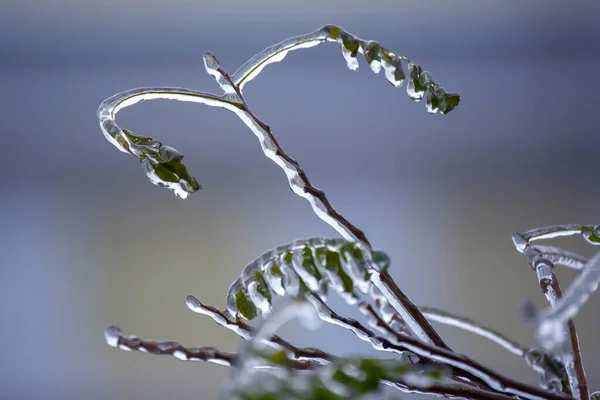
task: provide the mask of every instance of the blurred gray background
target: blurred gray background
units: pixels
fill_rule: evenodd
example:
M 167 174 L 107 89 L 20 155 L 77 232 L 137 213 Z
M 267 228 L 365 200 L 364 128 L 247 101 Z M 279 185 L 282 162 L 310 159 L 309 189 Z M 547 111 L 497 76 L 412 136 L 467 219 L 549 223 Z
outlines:
M 218 92 L 218 85 L 203 71 L 202 51 L 212 50 L 230 72 L 268 45 L 333 22 L 366 39 L 374 39 L 420 63 L 443 86 L 462 95 L 461 106 L 448 116 L 434 116 L 368 69 L 362 60 L 359 72 L 347 70 L 337 45 L 328 44 L 290 54 L 283 63 L 272 65 L 246 87 L 246 97 L 253 110 L 270 125 L 283 147 L 300 162 L 315 185 L 324 189 L 337 209 L 366 232 L 374 246 L 387 250 L 394 261 L 392 275 L 417 304 L 442 307 L 479 320 L 528 345 L 534 343 L 531 329 L 521 320 L 520 306 L 525 297 L 546 306 L 533 273 L 512 246 L 510 233 L 557 223 L 600 223 L 598 168 L 600 139 L 597 128 L 600 86 L 596 74 L 600 66 L 600 2 L 369 1 L 163 1 L 153 0 L 55 1 L 0 0 L 0 132 L 3 148 L 0 160 L 0 339 L 3 345 L 0 367 L 0 399 L 213 399 L 229 371 L 222 367 L 121 351 L 107 347 L 102 333 L 109 324 L 120 325 L 126 333 L 235 350 L 241 341 L 232 333 L 186 309 L 185 296 L 190 293 L 222 308 L 227 288 L 247 262 L 273 246 L 302 237 L 337 234 L 313 215 L 308 203 L 292 194 L 281 171 L 262 154 L 254 136 L 229 112 L 192 104 L 161 101 L 140 104 L 119 114 L 119 124 L 139 134 L 154 137 L 179 149 L 204 189 L 184 201 L 148 183 L 135 159 L 117 151 L 102 136 L 95 115 L 98 104 L 113 93 L 140 86 L 169 85 Z M 470 334 L 440 326 L 440 332 L 454 348 L 516 378 L 535 384 L 537 377 L 519 359 Z M 594 389 L 600 389 L 599 295 L 588 304 L 577 319 L 589 381 Z M 339 354 L 369 353 L 370 349 L 347 332 L 328 327 L 315 333 L 287 327 L 291 341 L 303 345 L 321 344 Z M 595 251 L 578 238 L 564 239 L 559 244 L 590 256 Z M 558 270 L 564 288 L 576 276 L 570 271 Z

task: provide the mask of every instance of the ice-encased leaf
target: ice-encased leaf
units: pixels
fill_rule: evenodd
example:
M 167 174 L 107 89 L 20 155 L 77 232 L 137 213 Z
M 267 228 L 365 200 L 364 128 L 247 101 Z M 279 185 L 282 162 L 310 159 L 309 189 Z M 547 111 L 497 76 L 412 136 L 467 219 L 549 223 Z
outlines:
M 370 249 L 361 244 L 340 239 L 313 238 L 306 240 L 298 240 L 267 252 L 249 264 L 243 269 L 240 277 L 230 287 L 227 297 L 227 309 L 232 315 L 251 320 L 259 315 L 258 310 L 263 315 L 269 312 L 273 295 L 282 296 L 302 297 L 307 293 L 315 293 L 322 296 L 327 294 L 327 289 L 335 290 L 349 303 L 354 304 L 358 298 L 356 292 L 367 293 L 370 287 L 369 276 L 371 272 L 383 272 L 389 267 L 390 259 L 384 252 Z
M 199 190 L 200 186 L 194 177 L 188 173 L 186 166 L 181 162 L 184 156 L 178 151 L 170 146 L 166 146 L 159 142 L 151 138 L 137 136 L 123 128 L 123 135 L 119 136 L 117 140 L 126 148 L 140 160 L 144 172 L 150 181 L 157 186 L 166 187 L 172 190 L 178 197 L 185 198 L 188 194 Z
M 528 365 L 541 374 L 540 386 L 545 389 L 553 393 L 564 393 L 571 395 L 568 376 L 564 367 L 560 361 L 547 352 L 541 349 L 529 349 L 525 355 L 525 359 Z

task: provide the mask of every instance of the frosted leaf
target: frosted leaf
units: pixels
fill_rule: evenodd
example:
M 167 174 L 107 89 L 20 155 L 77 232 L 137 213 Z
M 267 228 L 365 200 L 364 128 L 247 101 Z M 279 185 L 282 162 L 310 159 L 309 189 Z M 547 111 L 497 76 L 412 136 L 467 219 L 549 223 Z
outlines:
M 598 245 L 600 245 L 600 225 L 599 225 L 594 228 L 590 228 L 586 230 L 583 232 L 583 236 L 586 241 L 591 244 Z
M 309 290 L 315 292 L 319 290 L 321 276 L 314 263 L 310 249 L 307 247 L 301 250 L 299 249 L 293 252 L 292 260 L 293 268 L 302 280 L 307 286 Z
M 412 63 L 408 63 L 409 76 L 409 80 L 407 86 L 407 94 L 413 101 L 418 102 L 422 99 L 425 93 L 426 87 L 421 84 L 420 77 L 422 71 L 421 67 Z
M 385 58 L 382 61 L 382 66 L 385 72 L 386 78 L 393 86 L 397 87 L 401 87 L 405 79 L 405 75 L 402 66 L 401 59 L 398 57 L 390 57 L 388 62 Z
M 285 290 L 283 284 L 283 279 L 284 277 L 276 262 L 274 260 L 270 261 L 265 269 L 265 277 L 271 289 L 279 296 L 285 296 Z
M 255 280 L 248 285 L 248 292 L 250 296 L 250 299 L 252 302 L 258 309 L 263 316 L 269 315 L 271 312 L 271 305 L 270 300 L 259 291 L 259 285 Z
M 562 363 L 550 354 L 540 349 L 529 349 L 525 355 L 525 360 L 529 366 L 542 375 L 541 377 L 540 386 L 545 389 L 553 393 L 561 393 L 566 390 L 569 391 L 569 385 L 568 376 Z
M 382 49 L 378 42 L 372 41 L 367 41 L 364 50 L 364 54 L 366 62 L 368 63 L 372 71 L 376 74 L 380 72 L 381 68 L 382 56 Z
M 436 87 L 433 85 L 427 89 L 427 102 L 426 107 L 428 112 L 432 113 L 436 113 L 441 110 L 446 110 L 447 106 L 446 101 L 447 94 L 446 90 L 442 87 Z
M 291 267 L 290 268 L 287 264 L 281 263 L 280 268 L 284 277 L 283 281 L 286 294 L 294 297 L 298 295 L 300 291 L 300 281 L 298 277 Z
M 237 315 L 238 309 L 236 298 L 236 293 L 243 289 L 244 287 L 243 283 L 241 278 L 239 278 L 233 282 L 230 287 L 228 293 L 227 298 L 226 305 L 228 312 L 232 315 Z

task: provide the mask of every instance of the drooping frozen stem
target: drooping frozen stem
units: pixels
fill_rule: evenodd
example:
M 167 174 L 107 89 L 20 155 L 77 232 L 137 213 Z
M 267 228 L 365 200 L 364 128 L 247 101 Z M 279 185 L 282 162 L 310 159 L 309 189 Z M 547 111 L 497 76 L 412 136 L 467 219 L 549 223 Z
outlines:
M 395 87 L 401 87 L 406 77 L 402 64 L 406 62 L 409 74 L 407 89 L 408 94 L 411 99 L 418 102 L 426 95 L 427 99 L 427 110 L 431 113 L 441 113 L 446 114 L 453 110 L 460 103 L 460 96 L 455 93 L 450 93 L 433 81 L 430 74 L 404 56 L 382 46 L 378 42 L 370 40 L 363 40 L 339 27 L 332 25 L 327 25 L 314 32 L 288 39 L 266 49 L 249 60 L 237 71 L 231 77 L 233 82 L 242 90 L 245 84 L 254 78 L 269 64 L 282 61 L 290 51 L 313 47 L 324 42 L 335 42 L 340 44 L 343 56 L 349 69 L 356 70 L 359 66 L 357 55 L 362 54 L 373 73 L 379 73 L 383 68 L 387 80 Z

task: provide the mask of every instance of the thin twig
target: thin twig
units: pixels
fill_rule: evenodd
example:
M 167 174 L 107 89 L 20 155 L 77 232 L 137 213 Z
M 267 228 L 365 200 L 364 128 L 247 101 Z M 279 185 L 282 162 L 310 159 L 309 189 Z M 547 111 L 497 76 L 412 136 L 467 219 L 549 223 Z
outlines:
M 241 319 L 235 320 L 225 312 L 221 311 L 215 307 L 204 304 L 192 295 L 188 295 L 186 301 L 187 306 L 194 312 L 211 317 L 215 322 L 221 326 L 231 330 L 245 340 L 249 340 L 253 338 L 256 330 Z M 329 362 L 336 357 L 331 354 L 316 348 L 302 348 L 293 345 L 277 335 L 273 335 L 268 339 L 267 344 L 277 349 L 285 350 L 288 355 L 296 360 L 310 360 L 322 364 Z
M 486 327 L 471 319 L 431 307 L 421 307 L 419 308 L 423 314 L 428 320 L 456 327 L 473 333 L 486 338 L 501 346 L 510 352 L 521 357 L 525 355 L 527 349 L 516 342 L 510 339 L 498 332 L 490 328 Z
M 342 327 L 351 331 L 361 340 L 371 342 L 374 348 L 383 351 L 389 351 L 401 354 L 406 351 L 412 352 L 421 357 L 464 371 L 468 379 L 471 375 L 482 381 L 491 388 L 497 391 L 531 399 L 566 399 L 570 398 L 561 394 L 554 394 L 507 378 L 492 370 L 465 356 L 446 349 L 429 345 L 411 337 L 394 332 L 396 339 L 394 343 L 375 334 L 356 320 L 340 316 L 317 297 L 309 295 L 307 299 L 314 305 L 321 319 L 329 323 Z
M 175 341 L 158 341 L 140 338 L 132 335 L 124 335 L 119 327 L 114 326 L 110 326 L 105 333 L 106 340 L 109 345 L 127 351 L 136 351 L 158 355 L 169 355 L 183 361 L 202 361 L 227 366 L 234 366 L 238 364 L 241 358 L 239 353 L 224 352 L 212 347 L 187 347 Z M 318 363 L 311 360 L 290 360 L 290 367 L 299 370 L 306 370 L 313 369 Z M 272 366 L 266 365 L 259 368 L 273 368 Z
M 389 381 L 381 381 L 385 384 L 407 393 L 415 393 L 437 395 L 443 395 L 444 397 L 457 398 L 498 400 L 508 400 L 513 398 L 487 389 L 462 385 L 458 386 L 454 385 L 435 384 L 426 389 L 416 387 L 405 383 Z M 233 331 L 244 339 L 249 340 L 253 335 L 253 328 L 240 319 L 236 321 L 224 312 L 212 306 L 203 304 L 196 297 L 189 295 L 186 302 L 189 308 L 194 312 L 209 316 L 217 323 L 222 326 Z M 318 364 L 327 364 L 336 360 L 337 356 L 330 354 L 319 349 L 307 348 L 300 348 L 293 345 L 276 335 L 272 335 L 268 344 L 275 348 L 285 349 L 288 355 L 299 361 L 312 361 Z
M 528 263 L 536 273 L 542 291 L 553 309 L 555 307 L 563 295 L 556 276 L 554 272 L 554 264 L 543 256 L 542 252 L 532 247 L 528 241 L 541 238 L 566 235 L 566 232 L 571 232 L 575 230 L 570 227 L 565 230 L 543 228 L 525 234 L 513 233 L 513 242 L 522 244 L 516 248 L 523 253 L 527 259 Z M 569 385 L 574 398 L 586 400 L 589 399 L 589 394 L 585 372 L 583 365 L 578 338 L 574 322 L 570 319 L 567 323 L 567 333 L 570 343 L 565 343 L 561 346 L 562 360 L 569 379 Z

